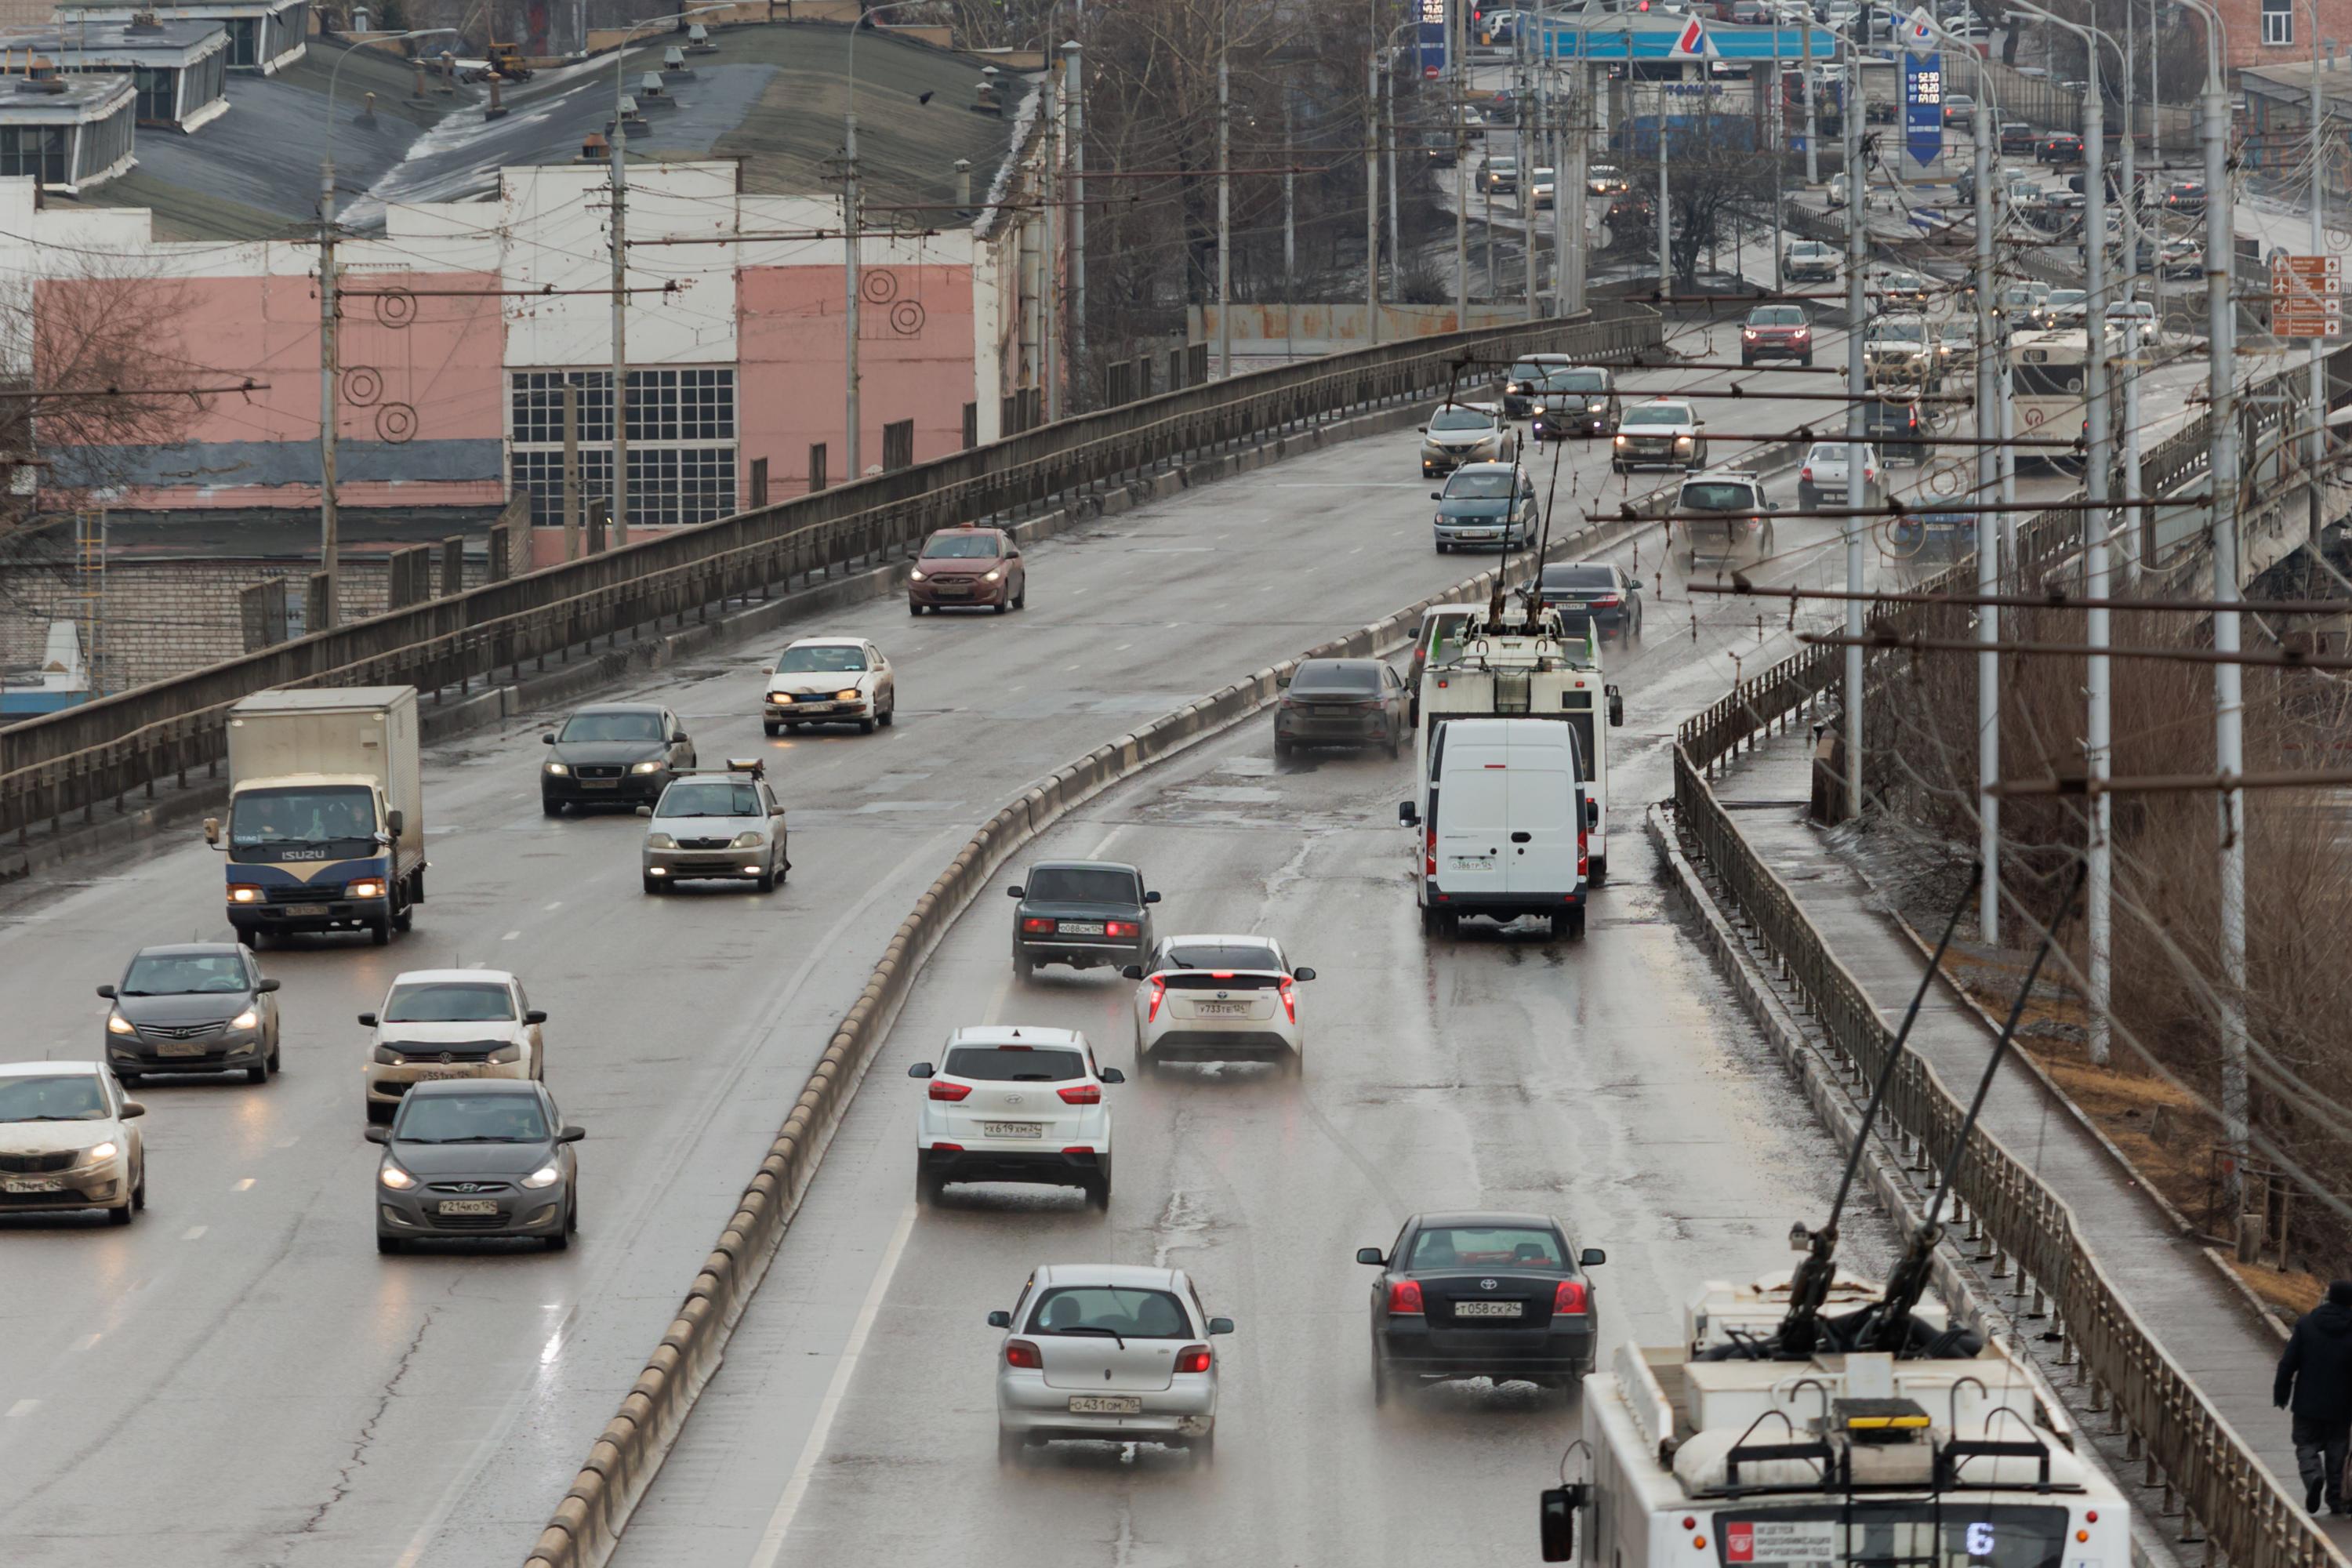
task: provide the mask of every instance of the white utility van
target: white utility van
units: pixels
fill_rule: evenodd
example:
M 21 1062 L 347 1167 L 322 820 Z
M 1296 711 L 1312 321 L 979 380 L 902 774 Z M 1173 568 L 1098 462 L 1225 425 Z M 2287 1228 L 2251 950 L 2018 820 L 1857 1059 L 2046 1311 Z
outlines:
M 1453 933 L 1463 916 L 1485 916 L 1505 923 L 1523 916 L 1545 917 L 1554 937 L 1583 935 L 1589 866 L 1587 835 L 1598 814 L 1580 775 L 1578 741 L 1573 728 L 1548 720 L 1472 718 L 1437 721 L 1420 800 L 1402 803 L 1399 820 L 1420 830 L 1415 881 L 1425 934 Z

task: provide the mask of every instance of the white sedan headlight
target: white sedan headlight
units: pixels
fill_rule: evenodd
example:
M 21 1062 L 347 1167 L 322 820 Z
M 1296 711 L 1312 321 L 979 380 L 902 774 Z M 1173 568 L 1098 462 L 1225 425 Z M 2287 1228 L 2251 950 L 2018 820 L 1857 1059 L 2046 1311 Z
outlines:
M 654 849 L 673 849 L 677 847 L 675 839 L 670 834 L 659 832 L 649 833 L 646 841 L 646 847 Z
M 845 701 L 856 700 L 861 695 L 860 690 L 855 687 L 839 690 L 835 694 L 835 700 Z
M 522 1184 L 527 1188 L 542 1189 L 552 1184 L 560 1178 L 561 1173 L 557 1164 L 551 1161 L 522 1178 Z
M 632 772 L 637 774 L 649 774 L 661 771 L 665 764 L 659 760 L 643 762 L 634 764 Z
M 765 841 L 762 833 L 758 830 L 746 830 L 737 835 L 731 841 L 730 847 L 737 848 L 752 848 L 761 847 Z
M 93 1163 L 111 1159 L 121 1152 L 120 1143 L 108 1140 L 88 1150 L 83 1158 L 84 1163 Z

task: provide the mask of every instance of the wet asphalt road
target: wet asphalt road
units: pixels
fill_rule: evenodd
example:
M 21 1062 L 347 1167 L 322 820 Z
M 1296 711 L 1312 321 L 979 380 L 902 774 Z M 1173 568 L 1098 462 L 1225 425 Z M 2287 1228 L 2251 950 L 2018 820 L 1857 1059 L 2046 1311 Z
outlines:
M 1033 777 L 1179 702 L 1423 595 L 1482 564 L 1434 556 L 1409 431 L 1302 458 L 1097 525 L 1034 551 L 1030 609 L 1014 616 L 908 619 L 896 599 L 839 612 L 793 630 L 874 636 L 900 669 L 896 730 L 762 740 L 755 703 L 768 646 L 721 652 L 624 692 L 672 702 L 706 757 L 766 755 L 789 808 L 794 872 L 774 896 L 716 889 L 651 902 L 637 891 L 635 817 L 541 819 L 535 798 L 539 721 L 432 750 L 427 764 L 431 895 L 414 934 L 386 951 L 331 941 L 263 955 L 284 982 L 286 1075 L 271 1084 L 149 1081 L 151 1209 L 127 1231 L 88 1219 L 0 1218 L 0 1535 L 10 1568 L 52 1568 L 121 1549 L 177 1564 L 505 1564 L 519 1560 L 636 1371 L 886 935 L 972 826 Z M 1634 804 L 1661 795 L 1673 722 L 1788 645 L 1710 601 L 1695 640 L 1676 577 L 1653 584 L 1649 641 L 1626 662 L 1616 829 L 1633 849 L 1581 949 L 1423 951 L 1395 877 L 1394 776 L 1369 760 L 1321 759 L 1276 779 L 1254 729 L 1096 806 L 1055 842 L 1089 849 L 1131 810 L 1110 847 L 1157 868 L 1176 922 L 1277 929 L 1318 965 L 1318 1059 L 1301 1096 L 1237 1079 L 1126 1092 L 1119 1185 L 1108 1231 L 1045 1204 L 969 1204 L 914 1233 L 871 1342 L 887 1374 L 845 1384 L 836 1442 L 897 1430 L 892 1450 L 939 1486 L 996 1486 L 984 1442 L 987 1342 L 972 1328 L 1034 1257 L 1228 1246 L 1234 1267 L 1203 1267 L 1245 1330 L 1233 1366 L 1234 1439 L 1213 1487 L 1286 1475 L 1320 1439 L 1374 1442 L 1404 1480 L 1434 1461 L 1360 1418 L 1361 1342 L 1305 1327 L 1354 1323 L 1361 1285 L 1328 1261 L 1392 1232 L 1400 1203 L 1538 1194 L 1622 1258 L 1605 1278 L 1613 1330 L 1667 1309 L 1694 1268 L 1658 1241 L 1778 1236 L 1818 1185 L 1820 1139 L 1769 1086 L 1755 1047 L 1649 888 Z M 646 1543 L 716 1529 L 728 1544 L 772 1512 L 907 1196 L 903 1065 L 949 1023 L 1040 1009 L 1088 1023 L 1124 1005 L 1097 979 L 1006 996 L 994 908 L 983 903 L 928 976 L 630 1552 L 635 1563 L 677 1562 Z M 495 1243 L 384 1259 L 369 1244 L 373 1151 L 361 1140 L 358 1026 L 396 971 L 451 963 L 513 968 L 549 1013 L 549 1082 L 567 1119 L 585 1124 L 582 1246 L 562 1258 Z M 0 906 L 16 1056 L 95 1057 L 103 1006 L 90 994 L 138 943 L 223 935 L 215 859 L 187 833 L 9 889 Z M 1490 1527 L 1520 1537 L 1524 1443 L 1480 1435 L 1510 1396 L 1433 1402 L 1462 1447 L 1444 1473 L 1507 1479 L 1511 1508 Z M 823 1449 L 799 1528 L 841 1530 L 858 1459 Z M 1780 580 L 1830 581 L 1843 570 L 1822 525 L 1783 522 Z M 1562 510 L 1623 492 L 1594 447 L 1559 465 Z M 1427 1515 L 1459 1533 L 1462 1509 L 1360 1493 L 1364 1525 Z M 1089 1508 L 1052 1521 L 1056 1539 L 1118 1541 L 1118 1519 Z M 788 1428 L 739 1453 L 712 1455 L 749 1407 Z M 1654 575 L 1653 531 L 1620 552 Z M 1717 373 L 1651 372 L 1644 385 L 1687 384 Z M 1498 1434 L 1557 1430 L 1532 1412 Z

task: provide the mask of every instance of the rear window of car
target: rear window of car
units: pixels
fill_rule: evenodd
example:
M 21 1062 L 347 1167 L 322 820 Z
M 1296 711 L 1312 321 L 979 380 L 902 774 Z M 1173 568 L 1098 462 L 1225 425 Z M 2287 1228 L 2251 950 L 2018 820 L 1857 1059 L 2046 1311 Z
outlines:
M 1078 868 L 1047 868 L 1034 870 L 1025 883 L 1025 896 L 1032 901 L 1063 901 L 1135 904 L 1140 901 L 1139 881 L 1134 873 L 1121 869 Z
M 1163 1290 L 1099 1286 L 1054 1287 L 1042 1293 L 1026 1329 L 1031 1334 L 1116 1337 L 1119 1339 L 1186 1339 L 1192 1336 L 1191 1320 L 1176 1295 Z
M 1679 501 L 1683 508 L 1704 510 L 1731 510 L 1752 508 L 1758 504 L 1753 487 L 1746 483 L 1729 482 L 1703 482 L 1685 485 Z
M 1076 1049 L 964 1046 L 951 1048 L 947 1056 L 945 1072 L 953 1077 L 984 1082 L 1058 1082 L 1087 1077 L 1083 1056 Z
M 1603 589 L 1613 588 L 1616 584 L 1613 569 L 1604 566 L 1559 566 L 1544 569 L 1541 578 L 1541 586 L 1545 591 Z
M 1548 1227 L 1458 1225 L 1427 1227 L 1416 1234 L 1407 1268 L 1416 1270 L 1464 1267 L 1566 1268 L 1565 1252 L 1558 1233 Z
M 1245 970 L 1281 970 L 1281 965 L 1273 948 L 1255 943 L 1178 944 L 1172 945 L 1166 953 L 1166 968 L 1225 973 Z
M 1358 695 L 1378 692 L 1381 687 L 1379 666 L 1370 663 L 1346 663 L 1312 661 L 1299 667 L 1290 687 L 1294 693 L 1338 693 Z
M 1000 553 L 999 542 L 993 534 L 940 534 L 927 541 L 922 552 L 923 557 L 935 559 L 980 558 L 994 558 Z

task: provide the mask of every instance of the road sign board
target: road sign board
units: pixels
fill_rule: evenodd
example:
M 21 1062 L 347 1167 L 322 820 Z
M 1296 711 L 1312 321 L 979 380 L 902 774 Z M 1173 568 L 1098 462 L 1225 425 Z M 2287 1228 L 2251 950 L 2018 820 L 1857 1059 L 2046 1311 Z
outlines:
M 2342 306 L 2343 257 L 2336 255 L 2306 256 L 2275 253 L 2272 256 L 2272 332 L 2282 339 L 2313 339 L 2340 336 L 2343 331 Z

